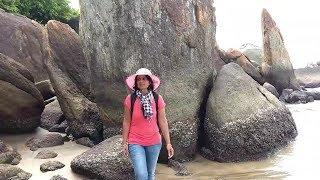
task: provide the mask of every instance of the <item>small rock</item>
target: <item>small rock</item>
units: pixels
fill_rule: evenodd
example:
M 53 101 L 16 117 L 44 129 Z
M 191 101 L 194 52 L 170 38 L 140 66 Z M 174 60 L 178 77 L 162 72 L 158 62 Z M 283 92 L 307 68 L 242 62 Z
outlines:
M 32 175 L 31 173 L 26 172 L 19 168 L 15 166 L 6 164 L 0 164 L 0 179 L 3 180 L 25 180 L 29 179 Z
M 59 175 L 57 175 L 53 176 L 50 180 L 67 180 L 67 178 L 65 178 Z
M 50 162 L 46 162 L 40 165 L 40 170 L 43 172 L 51 171 L 55 171 L 55 170 L 63 168 L 65 165 L 62 163 L 58 161 L 48 161 Z
M 93 147 L 94 145 L 94 143 L 87 137 L 83 137 L 78 139 L 77 138 L 76 143 L 79 144 L 89 147 Z
M 30 139 L 26 142 L 26 146 L 30 148 L 31 151 L 34 151 L 38 149 L 38 148 L 49 147 L 56 146 L 64 144 L 64 137 L 58 133 L 49 133 L 39 137 L 34 137 Z
M 264 89 L 265 88 L 274 95 L 278 98 L 279 98 L 279 94 L 274 86 L 266 82 L 266 83 L 263 84 Z
M 170 159 L 168 161 L 168 166 L 172 168 L 175 172 L 176 171 L 175 175 L 180 176 L 187 176 L 191 175 L 191 174 L 186 167 L 186 166 L 181 163 L 180 163 L 177 161 Z
M 38 159 L 45 159 L 54 158 L 58 156 L 58 154 L 56 152 L 48 150 L 43 150 L 41 151 L 37 154 L 35 158 Z
M 16 148 L 11 147 L 9 144 L 5 144 L 4 142 L 0 140 L 0 164 L 8 164 L 15 165 L 19 164 L 19 163 L 21 159 L 21 155 L 17 152 Z

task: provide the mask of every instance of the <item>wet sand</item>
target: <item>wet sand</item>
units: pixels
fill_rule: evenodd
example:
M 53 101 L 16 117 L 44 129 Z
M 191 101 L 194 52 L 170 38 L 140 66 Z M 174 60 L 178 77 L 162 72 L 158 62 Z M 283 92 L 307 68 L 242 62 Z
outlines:
M 184 163 L 192 174 L 189 176 L 176 176 L 173 170 L 162 164 L 158 164 L 157 169 L 157 179 L 163 180 L 178 179 L 218 179 L 222 180 L 227 179 L 290 179 L 315 179 L 319 176 L 317 163 L 320 162 L 320 156 L 318 152 L 320 152 L 320 101 L 316 101 L 311 103 L 305 104 L 287 105 L 291 112 L 298 128 L 298 135 L 296 139 L 286 147 L 280 150 L 275 154 L 267 159 L 259 161 L 236 163 L 220 163 L 206 160 L 198 154 L 193 162 Z M 50 159 L 34 159 L 35 155 L 42 149 L 32 152 L 24 145 L 27 140 L 35 135 L 46 133 L 46 130 L 39 128 L 34 133 L 19 135 L 1 135 L 0 138 L 10 145 L 17 147 L 18 151 L 22 157 L 21 162 L 17 165 L 24 170 L 33 174 L 30 180 L 45 179 L 49 179 L 55 175 L 60 175 L 71 180 L 85 179 L 84 177 L 76 174 L 71 171 L 70 164 L 71 160 L 76 156 L 90 148 L 88 148 L 70 141 L 61 146 L 46 148 L 42 148 L 53 150 L 59 154 L 56 158 Z M 57 160 L 67 165 L 63 168 L 52 172 L 41 173 L 40 169 L 40 164 L 50 160 Z

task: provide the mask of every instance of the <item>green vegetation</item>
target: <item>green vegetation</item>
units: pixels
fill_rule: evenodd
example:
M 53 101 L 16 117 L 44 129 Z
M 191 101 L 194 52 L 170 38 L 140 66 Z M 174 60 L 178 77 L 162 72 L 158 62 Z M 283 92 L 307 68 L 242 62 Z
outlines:
M 47 21 L 52 20 L 57 20 L 66 23 L 71 19 L 72 19 L 79 16 L 79 11 L 75 9 L 72 9 L 69 5 L 69 0 L 0 0 L 0 8 L 6 11 L 6 12 L 15 13 L 21 14 L 29 18 L 37 21 L 43 24 L 47 23 Z

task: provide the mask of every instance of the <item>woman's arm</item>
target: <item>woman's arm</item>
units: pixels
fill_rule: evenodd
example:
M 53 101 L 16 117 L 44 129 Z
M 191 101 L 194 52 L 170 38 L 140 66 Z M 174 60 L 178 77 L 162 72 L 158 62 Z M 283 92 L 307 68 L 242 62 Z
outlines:
M 174 152 L 174 151 L 171 144 L 169 130 L 167 119 L 166 120 L 165 108 L 161 108 L 163 109 L 160 109 L 158 113 L 159 113 L 158 116 L 158 120 L 161 131 L 165 141 L 168 154 L 168 158 L 171 158 L 173 156 Z
M 130 109 L 128 107 L 124 107 L 124 115 L 122 131 L 122 135 L 123 143 L 122 141 L 124 153 L 126 155 L 128 155 L 128 138 L 129 130 L 131 119 Z

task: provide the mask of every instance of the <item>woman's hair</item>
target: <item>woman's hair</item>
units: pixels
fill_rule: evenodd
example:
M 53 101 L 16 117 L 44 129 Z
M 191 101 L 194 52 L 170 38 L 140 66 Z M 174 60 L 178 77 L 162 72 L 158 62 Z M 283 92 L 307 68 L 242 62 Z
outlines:
M 152 91 L 154 88 L 153 82 L 151 77 L 149 75 L 145 75 L 150 84 L 147 89 L 150 91 Z M 135 76 L 135 83 L 133 88 L 134 90 L 135 91 L 139 90 L 137 84 L 137 76 Z

